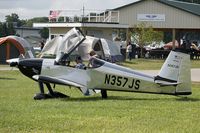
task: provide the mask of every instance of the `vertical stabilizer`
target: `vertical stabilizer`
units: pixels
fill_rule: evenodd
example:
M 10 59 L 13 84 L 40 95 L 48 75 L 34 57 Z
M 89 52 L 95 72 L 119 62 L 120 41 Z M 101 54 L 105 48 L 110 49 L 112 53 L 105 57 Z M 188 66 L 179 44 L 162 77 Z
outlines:
M 158 75 L 158 76 L 155 77 L 155 82 L 158 83 L 162 83 L 164 86 L 165 84 L 172 85 L 176 85 L 175 95 L 176 94 L 178 95 L 191 94 L 191 78 L 190 61 L 190 55 L 182 52 L 176 51 L 171 51 L 168 57 L 162 67 Z

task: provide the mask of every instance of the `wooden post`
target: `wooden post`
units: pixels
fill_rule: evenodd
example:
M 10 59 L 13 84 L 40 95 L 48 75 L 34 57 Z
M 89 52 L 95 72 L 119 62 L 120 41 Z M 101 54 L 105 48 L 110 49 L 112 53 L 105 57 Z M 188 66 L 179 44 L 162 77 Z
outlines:
M 127 28 L 126 31 L 126 43 L 128 44 L 131 40 L 131 38 L 129 28 Z
M 10 43 L 6 43 L 6 60 L 10 59 Z
M 172 49 L 174 50 L 176 48 L 175 43 L 176 39 L 175 41 L 176 31 L 175 29 L 172 29 Z

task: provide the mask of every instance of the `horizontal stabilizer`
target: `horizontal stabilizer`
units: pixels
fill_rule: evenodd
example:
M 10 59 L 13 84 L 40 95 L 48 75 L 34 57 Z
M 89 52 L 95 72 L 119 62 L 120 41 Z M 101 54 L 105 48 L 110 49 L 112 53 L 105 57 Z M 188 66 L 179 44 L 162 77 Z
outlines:
M 175 86 L 179 84 L 182 84 L 180 83 L 175 82 L 171 83 L 173 82 L 169 82 L 157 80 L 156 79 L 155 83 L 160 85 L 163 86 Z

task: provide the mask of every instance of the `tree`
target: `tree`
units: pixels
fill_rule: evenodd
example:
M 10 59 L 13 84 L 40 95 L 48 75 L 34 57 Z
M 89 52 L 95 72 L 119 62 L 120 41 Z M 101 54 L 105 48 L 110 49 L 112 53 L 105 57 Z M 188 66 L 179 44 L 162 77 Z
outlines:
M 134 38 L 136 38 L 137 42 L 137 43 L 139 46 L 141 50 L 140 52 L 140 56 L 143 57 L 143 48 L 144 46 L 152 43 L 153 42 L 159 42 L 163 40 L 163 32 L 161 32 L 153 30 L 153 27 L 151 26 L 147 26 L 147 24 L 145 23 L 140 23 L 136 25 L 135 24 L 133 29 L 130 29 L 131 36 Z
M 21 26 L 21 22 L 18 15 L 19 14 L 13 13 L 10 15 L 5 16 L 6 18 L 6 22 L 13 25 L 13 26 L 20 27 Z
M 13 14 L 5 16 L 6 18 L 5 20 L 7 21 L 3 23 L 0 23 L 0 35 L 1 37 L 11 35 L 15 35 L 16 31 L 15 31 L 14 27 L 20 26 L 21 24 L 21 22 L 18 15 L 16 13 L 11 13 Z
M 32 27 L 33 23 L 44 23 L 49 22 L 49 21 L 48 17 L 37 17 L 27 20 L 26 24 L 25 25 L 29 27 Z
M 47 39 L 49 36 L 49 29 L 48 28 L 44 28 L 39 31 L 41 32 L 39 32 L 41 37 L 45 39 Z
M 15 31 L 13 23 L 10 23 L 6 22 L 7 34 L 6 36 L 11 35 L 15 35 L 16 33 L 16 31 Z
M 15 35 L 16 32 L 15 31 L 12 23 L 6 23 L 8 22 L 1 23 L 0 21 L 0 37 L 4 37 L 10 35 Z

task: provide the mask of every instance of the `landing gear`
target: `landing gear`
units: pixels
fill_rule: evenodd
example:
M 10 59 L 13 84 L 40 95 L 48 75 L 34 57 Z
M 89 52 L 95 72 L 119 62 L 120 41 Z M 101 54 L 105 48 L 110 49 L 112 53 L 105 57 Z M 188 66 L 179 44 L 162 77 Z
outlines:
M 55 91 L 53 91 L 51 85 L 49 83 L 45 83 L 47 88 L 48 88 L 48 92 L 49 90 L 48 94 L 46 94 L 44 93 L 44 89 L 43 82 L 39 82 L 40 93 L 38 93 L 34 96 L 34 100 L 40 100 L 54 98 L 66 98 L 70 97 L 62 93 Z
M 101 93 L 102 99 L 107 99 L 107 91 L 105 90 L 101 90 Z

